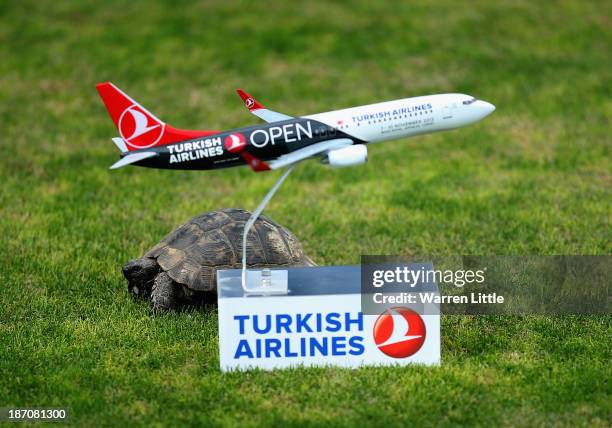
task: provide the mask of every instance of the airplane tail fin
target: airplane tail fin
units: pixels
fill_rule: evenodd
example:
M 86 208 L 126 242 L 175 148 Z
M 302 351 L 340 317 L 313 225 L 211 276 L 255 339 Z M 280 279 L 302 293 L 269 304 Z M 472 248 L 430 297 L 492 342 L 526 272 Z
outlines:
M 96 85 L 97 90 L 104 104 L 120 135 L 120 141 L 113 140 L 122 152 L 138 150 L 195 138 L 216 134 L 218 131 L 201 131 L 177 129 L 165 123 L 110 82 L 106 82 Z

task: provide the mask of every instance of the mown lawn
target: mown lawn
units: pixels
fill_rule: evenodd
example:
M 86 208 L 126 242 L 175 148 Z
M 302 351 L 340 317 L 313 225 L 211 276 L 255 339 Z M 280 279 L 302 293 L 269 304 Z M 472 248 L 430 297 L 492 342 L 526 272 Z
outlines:
M 224 374 L 219 373 L 216 312 L 197 312 L 151 316 L 146 305 L 131 301 L 119 268 L 127 260 L 140 255 L 174 227 L 197 213 L 223 207 L 253 208 L 279 173 L 253 175 L 247 168 L 210 172 L 178 172 L 130 168 L 108 171 L 118 154 L 109 139 L 116 133 L 94 89 L 98 81 L 112 80 L 166 121 L 182 128 L 227 129 L 255 122 L 232 90 L 241 86 L 275 110 L 298 115 L 384 100 L 440 92 L 464 92 L 495 103 L 497 111 L 481 123 L 461 130 L 372 146 L 367 166 L 333 171 L 312 161 L 299 166 L 266 211 L 268 215 L 296 232 L 310 256 L 321 264 L 358 263 L 360 254 L 610 254 L 611 248 L 612 163 L 610 158 L 611 72 L 610 2 L 557 1 L 395 2 L 227 2 L 2 1 L 0 9 L 0 407 L 29 406 L 67 407 L 74 426 L 253 425 L 407 425 L 608 426 L 612 423 L 611 316 L 444 317 L 441 368 L 308 369 Z

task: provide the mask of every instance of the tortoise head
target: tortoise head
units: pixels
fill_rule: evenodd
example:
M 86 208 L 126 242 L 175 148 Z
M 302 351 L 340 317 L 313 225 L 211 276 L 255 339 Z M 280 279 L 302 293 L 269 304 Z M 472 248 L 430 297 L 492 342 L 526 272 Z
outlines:
M 146 297 L 150 296 L 152 286 L 155 278 L 159 271 L 159 266 L 155 259 L 146 257 L 139 259 L 131 260 L 126 263 L 122 269 L 124 277 L 128 280 L 128 290 L 134 297 Z

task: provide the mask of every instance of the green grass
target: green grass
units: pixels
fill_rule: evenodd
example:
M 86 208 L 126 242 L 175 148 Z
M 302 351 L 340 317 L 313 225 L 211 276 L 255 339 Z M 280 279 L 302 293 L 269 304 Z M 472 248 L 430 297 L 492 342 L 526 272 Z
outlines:
M 255 123 L 232 90 L 241 86 L 275 110 L 298 115 L 390 99 L 440 92 L 464 92 L 495 103 L 497 111 L 483 122 L 464 129 L 373 146 L 367 166 L 333 171 L 312 161 L 299 166 L 266 211 L 268 215 L 296 232 L 310 256 L 322 265 L 358 263 L 360 254 L 610 254 L 611 246 L 612 163 L 610 158 L 611 72 L 610 2 L 457 1 L 299 3 L 169 1 L 165 2 L 61 1 L 3 1 L 0 7 L 0 406 L 68 406 L 71 424 L 81 426 L 159 425 L 405 425 L 607 426 L 611 425 L 611 316 L 443 317 L 441 368 L 306 369 L 224 374 L 219 373 L 216 312 L 197 312 L 151 316 L 146 305 L 131 301 L 119 268 L 127 260 L 140 255 L 174 227 L 197 213 L 223 207 L 254 208 L 279 173 L 253 175 L 247 168 L 208 172 L 178 172 L 130 168 L 108 171 L 118 155 L 109 139 L 116 133 L 94 89 L 95 82 L 112 80 L 175 127 L 221 129 Z

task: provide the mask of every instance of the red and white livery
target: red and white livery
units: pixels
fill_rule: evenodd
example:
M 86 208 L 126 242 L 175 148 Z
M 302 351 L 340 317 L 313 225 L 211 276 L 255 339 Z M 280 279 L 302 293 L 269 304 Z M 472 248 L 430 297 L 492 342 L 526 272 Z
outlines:
M 496 109 L 492 104 L 464 94 L 442 94 L 408 98 L 296 117 L 270 110 L 245 91 L 238 89 L 238 94 L 250 112 L 266 123 L 224 131 L 177 129 L 162 121 L 114 85 L 108 82 L 97 85 L 97 89 L 119 133 L 113 140 L 121 152 L 121 159 L 110 168 L 116 168 L 128 165 L 170 169 L 192 169 L 203 170 L 248 165 L 256 172 L 288 167 L 309 158 L 317 158 L 333 167 L 342 167 L 364 163 L 367 159 L 367 144 L 400 139 L 422 134 L 453 129 L 475 123 L 492 113 Z

